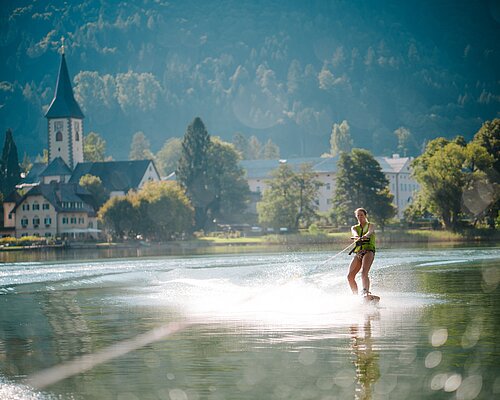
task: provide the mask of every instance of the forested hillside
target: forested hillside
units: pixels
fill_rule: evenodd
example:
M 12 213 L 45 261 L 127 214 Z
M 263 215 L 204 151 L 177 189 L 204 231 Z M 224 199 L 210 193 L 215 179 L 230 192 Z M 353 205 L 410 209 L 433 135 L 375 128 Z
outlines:
M 317 0 L 305 1 L 273 0 L 171 0 L 114 1 L 84 0 L 80 2 L 52 1 L 3 1 L 0 10 L 0 135 L 11 127 L 18 143 L 20 153 L 37 154 L 46 146 L 46 122 L 43 115 L 52 98 L 60 59 L 61 36 L 65 37 L 68 67 L 74 80 L 75 94 L 85 114 L 85 132 L 96 131 L 108 142 L 108 152 L 116 159 L 127 158 L 132 134 L 143 130 L 156 152 L 169 137 L 181 136 L 194 117 L 201 116 L 211 134 L 230 140 L 235 132 L 278 143 L 283 157 L 318 155 L 328 151 L 332 124 L 348 120 L 355 146 L 367 148 L 378 155 L 389 154 L 397 149 L 396 128 L 405 127 L 415 138 L 415 154 L 426 140 L 439 136 L 452 137 L 460 133 L 470 140 L 484 121 L 500 116 L 500 4 L 495 0 L 469 1 L 460 0 L 418 1 Z

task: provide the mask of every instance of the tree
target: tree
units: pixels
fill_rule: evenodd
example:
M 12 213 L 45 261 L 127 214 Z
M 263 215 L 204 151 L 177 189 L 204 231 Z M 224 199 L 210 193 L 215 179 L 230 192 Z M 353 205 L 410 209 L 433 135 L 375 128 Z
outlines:
M 21 169 L 19 164 L 17 147 L 13 138 L 12 132 L 9 128 L 6 132 L 5 140 L 2 154 L 2 158 L 0 162 L 1 168 L 0 174 L 1 192 L 6 196 L 14 189 L 21 179 Z
M 248 159 L 249 148 L 249 144 L 248 140 L 242 133 L 238 132 L 233 135 L 232 142 L 235 146 L 236 150 L 240 152 L 241 156 L 244 160 Z
M 339 223 L 344 223 L 352 218 L 353 211 L 358 207 L 362 207 L 368 210 L 375 221 L 383 227 L 387 221 L 395 215 L 395 209 L 392 204 L 393 196 L 389 190 L 389 182 L 383 173 L 380 166 L 373 156 L 369 151 L 362 149 L 355 149 L 350 153 L 341 152 L 337 167 L 337 172 L 336 187 L 333 202 L 332 217 Z
M 117 238 L 134 237 L 137 233 L 136 228 L 141 220 L 136 208 L 131 200 L 130 196 L 116 196 L 109 199 L 100 209 L 98 215 L 101 222 L 110 232 L 112 236 Z
M 232 222 L 238 219 L 246 207 L 246 203 L 250 192 L 244 171 L 239 165 L 240 156 L 232 144 L 222 141 L 220 138 L 212 137 L 208 153 L 208 160 L 207 179 L 213 195 L 212 200 L 208 206 L 208 210 L 211 217 L 226 222 Z
M 341 124 L 333 123 L 330 141 L 331 147 L 331 152 L 332 156 L 336 156 L 342 152 L 350 152 L 352 148 L 353 142 L 350 133 L 350 128 L 346 120 L 343 120 Z
M 492 158 L 492 163 L 491 168 L 485 170 L 486 176 L 486 183 L 483 187 L 481 199 L 486 195 L 493 194 L 490 204 L 485 208 L 484 213 L 487 223 L 490 228 L 495 228 L 495 221 L 499 219 L 500 209 L 500 136 L 500 119 L 497 118 L 492 121 L 486 121 L 475 135 L 472 142 L 477 144 L 487 152 Z
M 104 226 L 114 237 L 121 238 L 127 237 L 131 238 L 140 235 L 144 238 L 155 240 L 170 240 L 178 236 L 182 236 L 192 229 L 193 215 L 193 210 L 189 201 L 178 184 L 171 182 L 149 182 L 138 192 L 130 192 L 125 196 L 112 197 L 99 209 L 99 217 Z
M 106 142 L 99 134 L 94 132 L 90 132 L 89 134 L 84 137 L 83 147 L 84 157 L 84 161 L 95 162 L 105 161 L 106 146 Z
M 129 160 L 145 160 L 143 159 L 153 160 L 154 156 L 150 149 L 150 143 L 143 132 L 139 131 L 134 134 L 132 140 L 129 156 Z
M 269 186 L 264 192 L 261 200 L 257 205 L 257 209 L 260 223 L 276 228 L 285 227 L 290 231 L 297 231 L 301 224 L 306 224 L 310 223 L 312 219 L 316 217 L 316 211 L 317 207 L 315 203 L 321 183 L 314 178 L 314 173 L 309 165 L 303 165 L 298 173 L 295 173 L 288 164 L 281 164 L 276 170 L 272 172 L 272 179 L 268 181 Z
M 410 130 L 404 127 L 400 127 L 394 131 L 394 134 L 397 138 L 398 142 L 397 149 L 397 153 L 405 157 L 417 154 L 418 146 Z
M 157 166 L 161 175 L 165 176 L 175 171 L 181 155 L 182 149 L 182 140 L 179 138 L 170 138 L 165 142 L 163 146 L 157 154 L 155 158 Z
M 257 137 L 252 135 L 249 140 L 248 143 L 248 148 L 247 159 L 252 160 L 256 160 L 261 158 L 261 151 L 262 145 L 260 141 L 259 141 Z
M 178 181 L 184 189 L 187 195 L 194 207 L 195 213 L 195 229 L 204 229 L 206 224 L 208 211 L 207 207 L 213 200 L 213 191 L 209 188 L 208 183 L 207 171 L 208 167 L 208 154 L 210 143 L 210 137 L 201 119 L 197 116 L 189 126 L 188 126 L 182 142 L 182 150 L 177 169 L 176 174 Z
M 479 200 L 479 197 L 468 202 L 464 194 L 471 191 L 475 183 L 483 180 L 485 176 L 483 171 L 488 169 L 492 163 L 492 157 L 488 155 L 485 149 L 475 143 L 465 146 L 462 139 L 452 141 L 442 138 L 438 138 L 428 143 L 425 152 L 414 160 L 413 167 L 415 179 L 419 182 L 421 189 L 417 199 L 419 208 L 430 212 L 438 217 L 446 229 L 454 230 L 458 228 L 460 219 L 463 213 L 463 206 L 469 204 L 469 211 L 476 212 L 470 204 Z
M 93 198 L 93 203 L 94 209 L 98 210 L 103 204 L 106 200 L 108 196 L 101 180 L 99 177 L 89 174 L 85 174 L 80 178 L 79 185 L 83 187 L 90 192 Z
M 140 219 L 137 229 L 144 237 L 156 240 L 170 240 L 178 236 L 182 236 L 190 231 L 193 225 L 193 209 L 186 195 L 178 184 L 171 182 L 148 182 L 134 197 L 134 204 Z
M 268 139 L 262 150 L 262 158 L 265 159 L 279 159 L 280 155 L 280 150 L 278 146 L 270 139 Z
M 37 156 L 35 158 L 35 162 L 37 163 L 41 163 L 48 164 L 48 151 L 47 149 L 43 149 L 42 152 L 42 154 L 37 154 Z

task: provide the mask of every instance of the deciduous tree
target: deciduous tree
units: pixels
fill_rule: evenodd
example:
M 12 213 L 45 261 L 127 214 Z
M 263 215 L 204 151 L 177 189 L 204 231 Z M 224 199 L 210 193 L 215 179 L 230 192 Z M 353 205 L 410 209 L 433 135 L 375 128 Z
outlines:
M 150 143 L 145 134 L 141 131 L 134 133 L 132 140 L 129 156 L 129 160 L 145 160 L 143 159 L 153 160 L 154 156 L 150 149 Z
M 347 121 L 345 120 L 340 124 L 334 123 L 332 127 L 331 138 L 330 136 L 331 152 L 330 150 L 332 156 L 336 156 L 342 152 L 350 152 L 352 148 L 353 142 L 350 133 L 350 128 Z
M 84 160 L 90 162 L 99 162 L 105 160 L 106 146 L 106 142 L 97 132 L 91 132 L 84 137 L 83 149 L 84 155 Z
M 321 183 L 315 179 L 313 171 L 309 165 L 303 165 L 298 173 L 294 172 L 288 164 L 282 164 L 276 170 L 272 172 L 272 179 L 268 180 L 269 187 L 264 191 L 262 199 L 257 205 L 257 209 L 260 223 L 276 228 L 285 227 L 290 231 L 297 231 L 301 224 L 306 225 L 316 216 L 317 207 L 315 203 Z
M 155 158 L 156 162 L 155 163 L 160 173 L 163 176 L 169 175 L 177 169 L 177 165 L 181 156 L 182 148 L 182 140 L 179 138 L 170 138 L 165 142 L 163 146 L 157 154 Z

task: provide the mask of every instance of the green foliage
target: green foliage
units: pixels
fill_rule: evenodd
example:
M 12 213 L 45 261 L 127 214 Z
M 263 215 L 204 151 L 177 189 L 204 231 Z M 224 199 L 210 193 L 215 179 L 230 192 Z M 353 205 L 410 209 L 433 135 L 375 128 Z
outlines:
M 467 144 L 463 138 L 459 137 L 452 141 L 442 138 L 438 138 L 428 143 L 424 153 L 413 161 L 414 178 L 419 182 L 421 189 L 416 199 L 414 208 L 423 212 L 427 211 L 437 216 L 447 230 L 458 230 L 460 220 L 464 212 L 477 217 L 494 202 L 494 187 L 482 194 L 478 193 L 480 189 L 488 186 L 487 172 L 491 167 L 493 161 L 492 157 L 488 154 L 485 148 L 474 142 Z
M 165 241 L 182 236 L 192 230 L 193 216 L 192 206 L 180 187 L 176 183 L 168 182 L 149 182 L 138 192 L 132 192 L 124 196 L 114 197 L 108 200 L 99 211 L 99 218 L 107 230 L 116 238 L 132 238 L 139 235 L 146 239 Z
M 213 194 L 212 200 L 208 207 L 211 217 L 226 223 L 237 222 L 242 213 L 245 209 L 250 192 L 243 169 L 239 165 L 239 154 L 232 144 L 222 141 L 220 138 L 212 137 L 208 153 L 208 163 L 207 176 L 208 184 Z
M 383 227 L 387 221 L 395 215 L 395 209 L 392 204 L 393 196 L 389 190 L 389 183 L 382 171 L 380 166 L 373 156 L 369 151 L 361 149 L 355 149 L 350 153 L 341 153 L 337 166 L 337 172 L 336 187 L 333 202 L 332 216 L 339 224 L 343 224 L 352 219 L 352 215 L 354 210 L 359 207 L 363 207 L 369 211 L 371 217 Z
M 195 209 L 195 226 L 196 230 L 204 229 L 206 224 L 207 219 L 208 205 L 213 201 L 214 197 L 213 190 L 209 187 L 207 174 L 208 166 L 208 155 L 210 143 L 210 137 L 201 119 L 197 116 L 188 127 L 183 139 L 181 156 L 178 163 L 176 174 L 178 181 L 185 190 Z
M 129 156 L 129 160 L 145 160 L 143 159 L 153 160 L 154 156 L 150 149 L 150 143 L 143 132 L 139 131 L 134 134 L 132 140 Z
M 17 147 L 13 138 L 12 132 L 9 128 L 6 133 L 2 156 L 0 163 L 0 187 L 1 191 L 4 195 L 8 195 L 15 187 L 21 179 L 21 169 L 19 164 Z
M 315 175 L 310 165 L 302 165 L 300 171 L 294 172 L 290 166 L 286 164 L 281 164 L 276 170 L 272 172 L 272 179 L 268 181 L 269 186 L 264 192 L 261 200 L 257 205 L 257 209 L 260 223 L 275 228 L 285 227 L 291 232 L 297 231 L 301 225 L 307 225 L 317 217 L 316 211 L 317 207 L 315 203 L 321 183 L 315 179 Z
M 42 152 L 42 154 L 37 154 L 35 158 L 35 162 L 37 163 L 41 163 L 48 164 L 48 149 L 43 149 Z
M 394 131 L 394 134 L 397 138 L 398 142 L 397 149 L 397 153 L 404 157 L 413 156 L 418 153 L 418 146 L 416 141 L 411 132 L 408 128 L 404 127 L 400 127 Z
M 341 124 L 334 123 L 332 127 L 330 142 L 331 148 L 330 152 L 332 156 L 336 156 L 342 152 L 350 152 L 352 148 L 353 144 L 350 132 L 350 127 L 345 119 Z
M 181 155 L 182 149 L 182 140 L 178 138 L 170 138 L 165 142 L 163 146 L 160 150 L 156 155 L 155 159 L 155 163 L 159 171 L 162 176 L 166 176 L 175 171 Z
M 135 208 L 130 196 L 116 196 L 109 199 L 99 210 L 99 219 L 103 225 L 114 238 L 134 237 L 135 235 L 139 233 L 137 228 L 140 218 L 137 208 Z
M 193 210 L 189 201 L 182 189 L 176 183 L 162 182 L 148 182 L 134 197 L 134 205 L 140 217 L 137 229 L 138 233 L 147 238 L 163 241 L 171 240 L 176 237 L 180 237 L 188 232 L 192 229 L 193 221 Z
M 105 160 L 106 148 L 106 142 L 97 132 L 91 132 L 84 137 L 83 148 L 84 156 L 84 160 L 88 162 L 99 162 Z
M 108 196 L 100 178 L 96 176 L 89 174 L 85 174 L 80 178 L 79 185 L 83 187 L 90 192 L 93 198 L 94 203 L 93 205 L 95 210 L 99 209 L 106 200 Z
M 242 134 L 238 132 L 233 137 L 232 142 L 235 146 L 236 150 L 240 152 L 242 159 L 246 160 L 267 159 L 279 159 L 280 155 L 280 148 L 270 139 L 263 145 L 256 136 L 251 136 L 249 140 Z

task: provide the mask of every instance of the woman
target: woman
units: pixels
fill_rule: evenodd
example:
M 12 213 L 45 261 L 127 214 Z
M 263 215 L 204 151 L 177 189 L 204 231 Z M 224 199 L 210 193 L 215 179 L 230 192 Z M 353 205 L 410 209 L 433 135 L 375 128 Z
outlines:
M 367 220 L 367 211 L 363 208 L 357 208 L 354 213 L 358 221 L 358 224 L 351 227 L 352 239 L 356 242 L 354 250 L 355 256 L 349 266 L 348 281 L 353 294 L 358 295 L 358 287 L 355 280 L 357 274 L 361 269 L 361 276 L 363 288 L 362 295 L 369 300 L 373 299 L 377 296 L 372 296 L 369 290 L 370 288 L 370 283 L 368 274 L 374 259 L 375 253 L 375 225 Z

